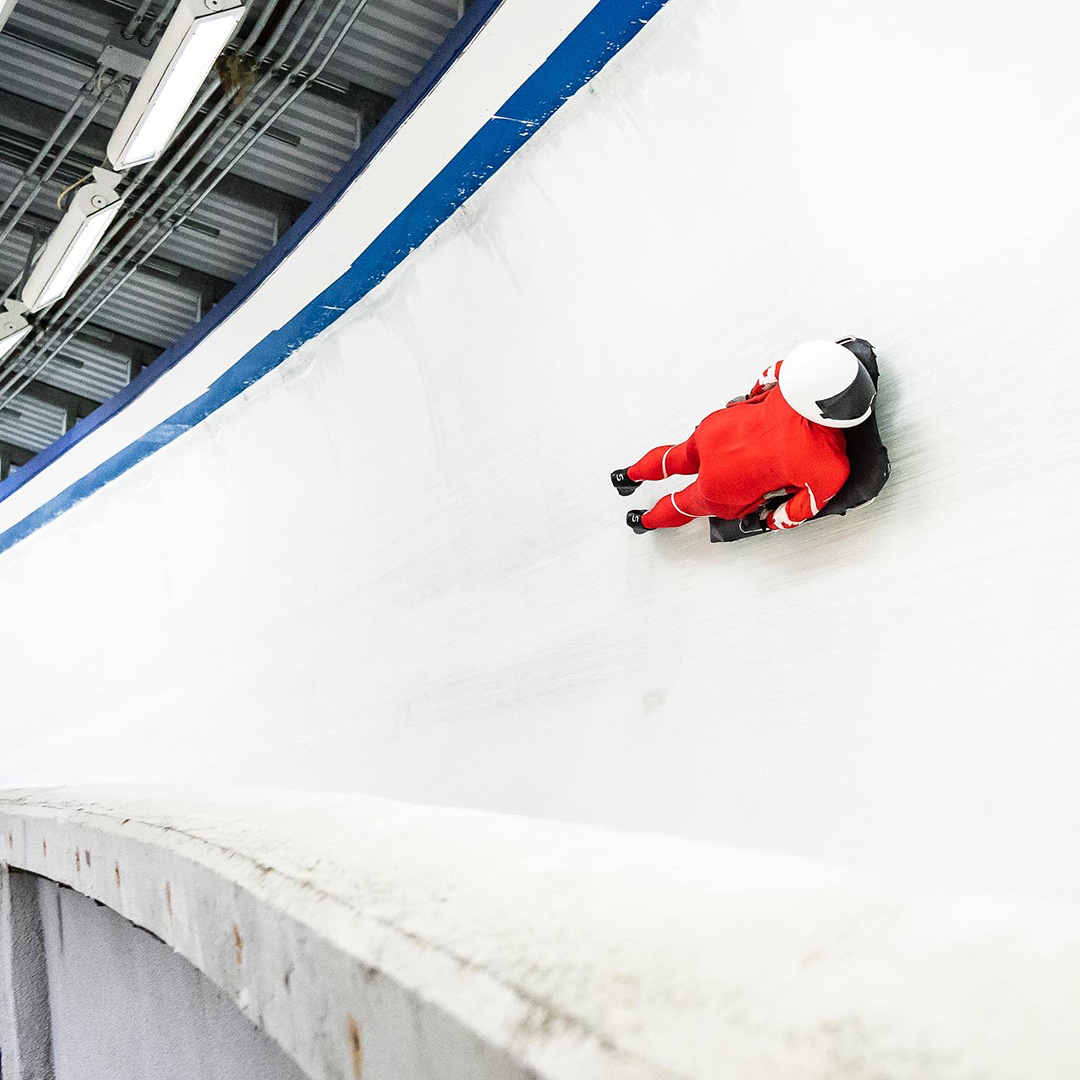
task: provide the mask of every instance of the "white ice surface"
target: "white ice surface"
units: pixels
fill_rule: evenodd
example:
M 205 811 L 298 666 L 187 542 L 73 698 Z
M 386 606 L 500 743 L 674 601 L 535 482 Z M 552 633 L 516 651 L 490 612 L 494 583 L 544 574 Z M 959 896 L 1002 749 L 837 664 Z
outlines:
M 902 5 L 672 0 L 635 41 L 365 303 L 247 395 L 0 559 L 6 639 L 0 786 L 98 781 L 199 781 L 361 792 L 669 832 L 970 887 L 1080 900 L 1080 795 L 1075 697 L 1080 290 L 1077 173 L 1079 7 L 1060 0 L 1025 5 L 922 0 Z M 730 547 L 709 546 L 704 522 L 664 536 L 634 537 L 621 523 L 626 509 L 659 496 L 618 499 L 606 475 L 653 445 L 678 439 L 798 340 L 853 333 L 880 349 L 882 429 L 896 469 L 880 501 L 848 518 Z

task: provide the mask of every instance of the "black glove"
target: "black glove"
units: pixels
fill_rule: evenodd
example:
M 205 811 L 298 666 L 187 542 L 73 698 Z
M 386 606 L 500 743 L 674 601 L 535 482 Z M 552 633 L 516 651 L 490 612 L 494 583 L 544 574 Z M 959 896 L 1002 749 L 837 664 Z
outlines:
M 769 531 L 766 522 L 760 516 L 758 512 L 746 515 L 742 518 L 739 523 L 740 530 L 743 535 L 756 535 L 760 533 Z
M 710 542 L 731 542 L 768 531 L 766 524 L 756 512 L 737 520 L 722 519 L 717 517 L 710 517 Z

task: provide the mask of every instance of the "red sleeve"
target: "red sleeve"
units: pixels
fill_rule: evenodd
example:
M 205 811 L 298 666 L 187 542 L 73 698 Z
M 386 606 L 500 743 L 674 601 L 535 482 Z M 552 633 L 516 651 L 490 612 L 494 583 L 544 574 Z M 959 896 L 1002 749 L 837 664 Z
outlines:
M 808 484 L 767 516 L 766 525 L 771 530 L 784 530 L 794 528 L 815 516 L 828 500 L 819 501 Z
M 812 482 L 804 482 L 801 488 L 766 517 L 766 524 L 769 529 L 778 531 L 796 528 L 804 522 L 814 517 L 837 493 L 847 480 L 849 469 L 845 458 L 843 466 L 829 471 L 827 478 L 819 474 Z
M 778 374 L 783 362 L 782 360 L 771 365 L 761 374 L 748 395 L 750 399 L 762 393 L 776 384 L 778 380 Z

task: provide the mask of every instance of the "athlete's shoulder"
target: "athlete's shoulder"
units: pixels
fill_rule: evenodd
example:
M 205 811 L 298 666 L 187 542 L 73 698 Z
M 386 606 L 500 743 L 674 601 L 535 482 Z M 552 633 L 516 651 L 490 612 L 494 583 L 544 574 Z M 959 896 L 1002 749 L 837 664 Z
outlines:
M 814 455 L 814 470 L 820 482 L 835 491 L 842 487 L 850 473 L 850 463 L 846 448 L 846 441 L 842 430 L 823 428 L 819 429 L 827 433 L 827 437 L 821 440 L 821 452 Z

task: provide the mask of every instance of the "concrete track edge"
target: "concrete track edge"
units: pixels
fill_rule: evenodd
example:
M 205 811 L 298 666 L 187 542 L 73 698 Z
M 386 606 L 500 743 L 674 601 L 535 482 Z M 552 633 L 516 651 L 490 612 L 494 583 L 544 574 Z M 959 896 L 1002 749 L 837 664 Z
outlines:
M 620 1078 L 638 1080 L 719 1075 L 802 1078 L 845 1062 L 850 1077 L 1064 1077 L 1080 1070 L 1080 1036 L 1067 1019 L 1068 1004 L 1080 995 L 1080 912 L 1075 907 L 999 897 L 962 897 L 893 887 L 889 883 L 795 859 L 474 811 L 427 808 L 369 798 L 274 793 L 148 795 L 133 789 L 11 791 L 0 796 L 0 862 L 72 887 L 161 938 L 213 980 L 313 1078 L 469 1077 Z

